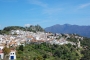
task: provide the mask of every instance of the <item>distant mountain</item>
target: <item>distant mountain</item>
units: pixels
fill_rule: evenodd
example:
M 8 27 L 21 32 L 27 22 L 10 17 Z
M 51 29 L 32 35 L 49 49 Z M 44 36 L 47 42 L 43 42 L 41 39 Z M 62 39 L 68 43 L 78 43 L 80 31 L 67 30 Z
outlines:
M 66 24 L 62 25 L 56 24 L 56 25 L 49 27 L 45 28 L 46 33 L 47 32 L 58 33 L 75 33 L 85 37 L 90 37 L 90 26 L 82 26 L 74 25 Z

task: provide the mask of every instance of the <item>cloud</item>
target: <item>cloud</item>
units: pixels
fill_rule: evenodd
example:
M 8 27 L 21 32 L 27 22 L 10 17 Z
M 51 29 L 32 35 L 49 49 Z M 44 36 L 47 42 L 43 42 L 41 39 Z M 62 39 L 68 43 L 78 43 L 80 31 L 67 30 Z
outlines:
M 26 24 L 23 26 L 27 27 L 30 27 L 31 24 Z
M 47 7 L 47 4 L 44 3 L 39 0 L 27 0 L 32 4 L 33 4 L 43 7 Z
M 78 9 L 82 9 L 86 7 L 90 6 L 90 3 L 85 3 L 87 4 L 83 4 L 78 7 Z
M 43 10 L 43 14 L 47 14 L 51 15 L 56 13 L 61 12 L 62 9 L 60 8 L 47 8 Z

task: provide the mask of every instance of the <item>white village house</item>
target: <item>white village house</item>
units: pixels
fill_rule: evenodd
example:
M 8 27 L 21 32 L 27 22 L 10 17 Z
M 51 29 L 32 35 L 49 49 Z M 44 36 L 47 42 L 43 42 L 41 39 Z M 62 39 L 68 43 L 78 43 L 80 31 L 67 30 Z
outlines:
M 11 50 L 11 52 L 9 54 L 9 60 L 15 60 L 16 58 L 16 50 Z

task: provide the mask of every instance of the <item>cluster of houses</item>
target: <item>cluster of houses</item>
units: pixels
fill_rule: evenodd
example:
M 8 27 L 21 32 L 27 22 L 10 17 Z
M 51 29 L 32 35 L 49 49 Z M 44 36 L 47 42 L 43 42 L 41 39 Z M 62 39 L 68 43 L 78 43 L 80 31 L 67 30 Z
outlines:
M 0 35 L 0 59 L 3 59 L 4 58 L 4 54 L 2 50 L 6 45 L 8 48 L 11 47 L 16 47 L 20 45 L 24 45 L 25 47 L 25 44 L 36 43 L 43 43 L 44 42 L 52 44 L 56 44 L 61 45 L 71 43 L 69 44 L 76 45 L 74 42 L 67 41 L 67 39 L 71 37 L 69 34 L 63 34 L 67 37 L 63 37 L 62 34 L 56 34 L 58 33 L 55 34 L 51 33 L 39 32 L 33 33 L 33 32 L 18 30 L 12 30 L 10 33 L 10 35 Z M 9 59 L 11 60 L 12 59 L 16 59 L 16 50 L 12 50 L 12 48 L 9 55 Z M 75 36 L 75 38 L 83 40 L 83 37 Z M 80 43 L 79 41 L 79 45 L 80 47 Z

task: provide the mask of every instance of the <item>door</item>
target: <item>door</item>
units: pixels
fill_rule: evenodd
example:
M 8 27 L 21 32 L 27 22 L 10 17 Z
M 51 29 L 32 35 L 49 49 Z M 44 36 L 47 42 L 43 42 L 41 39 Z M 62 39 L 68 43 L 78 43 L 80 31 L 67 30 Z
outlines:
M 14 56 L 11 56 L 11 60 L 14 60 Z

